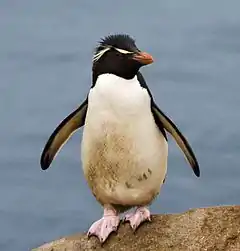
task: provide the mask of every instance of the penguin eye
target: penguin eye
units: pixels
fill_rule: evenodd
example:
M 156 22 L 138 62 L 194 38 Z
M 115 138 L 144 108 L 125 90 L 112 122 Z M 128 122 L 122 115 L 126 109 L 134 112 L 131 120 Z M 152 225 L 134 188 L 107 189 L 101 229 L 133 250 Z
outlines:
M 134 54 L 134 52 L 128 51 L 123 49 L 115 48 L 114 47 L 115 50 L 123 54 Z

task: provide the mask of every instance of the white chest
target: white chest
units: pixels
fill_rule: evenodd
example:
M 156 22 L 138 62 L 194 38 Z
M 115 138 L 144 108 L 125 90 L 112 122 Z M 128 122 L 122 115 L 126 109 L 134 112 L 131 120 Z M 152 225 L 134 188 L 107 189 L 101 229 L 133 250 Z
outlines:
M 146 159 L 151 158 L 160 147 L 165 144 L 165 140 L 159 131 L 156 125 L 151 111 L 150 98 L 146 89 L 141 87 L 136 77 L 130 80 L 126 80 L 111 74 L 104 74 L 99 77 L 94 88 L 91 89 L 88 99 L 88 109 L 85 122 L 85 126 L 83 135 L 85 155 L 83 157 L 89 156 L 88 153 L 93 151 L 94 145 L 97 145 L 98 149 L 103 148 L 104 154 L 108 158 L 112 160 L 122 155 L 121 160 L 138 159 Z M 161 155 L 159 152 L 156 159 Z
M 111 74 L 104 74 L 99 77 L 94 88 L 90 90 L 89 97 L 89 106 L 88 110 L 92 117 L 94 116 L 98 120 L 100 116 L 104 116 L 101 118 L 106 118 L 110 121 L 116 118 L 118 121 L 122 119 L 135 120 L 146 115 L 146 113 L 150 114 L 150 98 L 147 92 L 147 90 L 141 87 L 136 77 L 130 80 L 126 80 Z
M 91 89 L 88 99 L 88 109 L 85 122 L 82 145 L 82 155 L 83 169 L 88 182 L 98 199 L 103 202 L 106 198 L 117 198 L 116 203 L 126 196 L 125 190 L 131 188 L 135 191 L 128 200 L 133 200 L 132 195 L 138 201 L 144 198 L 148 201 L 159 190 L 160 184 L 163 180 L 166 172 L 167 154 L 167 144 L 164 137 L 159 131 L 156 125 L 151 111 L 150 100 L 147 90 L 141 87 L 136 77 L 130 80 L 125 80 L 110 74 L 106 74 L 99 77 L 94 88 Z

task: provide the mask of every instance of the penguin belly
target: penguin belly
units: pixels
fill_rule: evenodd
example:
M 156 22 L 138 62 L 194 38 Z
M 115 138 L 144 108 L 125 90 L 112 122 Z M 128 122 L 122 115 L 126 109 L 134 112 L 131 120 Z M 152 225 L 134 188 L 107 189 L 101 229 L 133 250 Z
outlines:
M 98 78 L 95 86 L 90 90 L 88 98 L 88 110 L 86 116 L 83 134 L 81 151 L 83 171 L 88 184 L 97 200 L 103 205 L 120 205 L 124 207 L 129 207 L 150 204 L 159 192 L 167 171 L 167 167 L 168 145 L 166 140 L 155 123 L 151 110 L 150 98 L 146 89 L 142 88 L 136 78 L 129 80 L 123 79 L 110 74 L 105 74 Z

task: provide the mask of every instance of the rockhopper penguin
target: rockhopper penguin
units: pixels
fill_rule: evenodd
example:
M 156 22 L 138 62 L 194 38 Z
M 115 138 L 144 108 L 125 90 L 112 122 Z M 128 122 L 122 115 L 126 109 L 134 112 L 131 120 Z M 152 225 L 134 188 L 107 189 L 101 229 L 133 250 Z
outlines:
M 63 145 L 76 130 L 84 126 L 81 150 L 82 163 L 84 175 L 94 196 L 104 209 L 103 217 L 91 225 L 87 236 L 96 235 L 102 243 L 107 239 L 110 233 L 117 230 L 120 221 L 119 214 L 131 208 L 136 207 L 134 212 L 126 215 L 124 220 L 129 222 L 134 231 L 142 222 L 150 220 L 150 213 L 147 207 L 159 193 L 165 178 L 167 169 L 168 146 L 166 132 L 170 133 L 186 157 L 196 176 L 200 175 L 199 166 L 189 143 L 176 126 L 157 106 L 145 81 L 139 69 L 143 66 L 153 63 L 153 59 L 151 55 L 138 49 L 134 41 L 130 36 L 123 34 L 108 36 L 101 40 L 97 46 L 93 57 L 92 76 L 92 85 L 87 98 L 80 106 L 61 122 L 50 137 L 43 151 L 41 158 L 41 166 L 43 170 L 47 169 Z

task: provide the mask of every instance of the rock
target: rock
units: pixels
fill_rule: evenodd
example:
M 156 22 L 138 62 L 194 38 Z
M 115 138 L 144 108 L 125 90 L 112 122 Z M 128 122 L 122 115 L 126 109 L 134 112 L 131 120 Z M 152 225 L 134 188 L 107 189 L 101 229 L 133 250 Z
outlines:
M 120 226 L 117 234 L 112 234 L 108 240 L 102 247 L 96 238 L 92 237 L 88 240 L 85 233 L 67 237 L 54 241 L 32 250 L 33 251 L 96 251 L 100 250 L 123 251 L 136 251 L 140 250 L 163 251 L 218 251 L 223 250 L 240 251 L 240 206 L 223 206 L 221 207 L 203 208 L 191 210 L 181 214 L 157 215 L 152 215 L 152 223 L 144 223 L 134 234 L 127 223 Z

